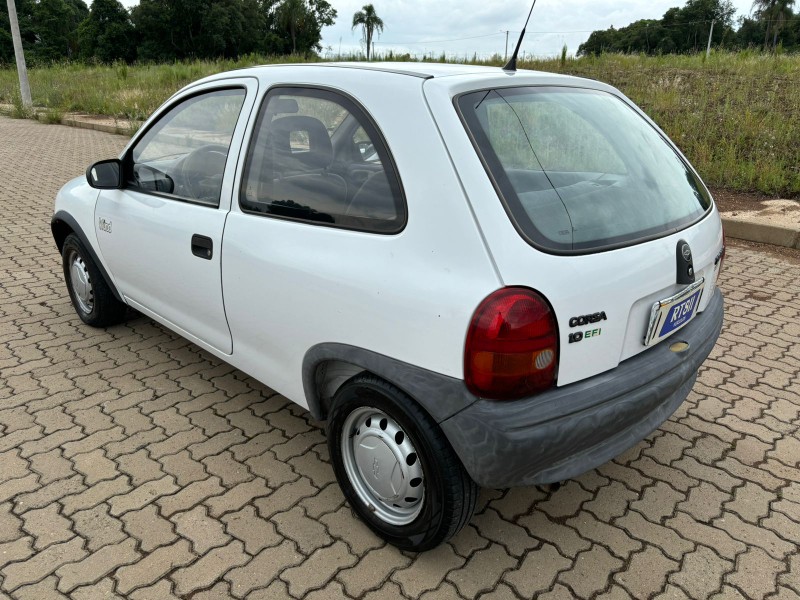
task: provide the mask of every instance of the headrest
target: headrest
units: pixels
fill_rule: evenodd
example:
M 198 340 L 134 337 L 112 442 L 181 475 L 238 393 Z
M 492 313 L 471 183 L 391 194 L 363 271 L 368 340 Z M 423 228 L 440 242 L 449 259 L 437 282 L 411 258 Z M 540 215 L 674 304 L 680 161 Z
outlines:
M 278 118 L 269 124 L 269 144 L 274 151 L 275 169 L 276 173 L 284 173 L 288 170 L 300 170 L 304 167 L 312 169 L 323 169 L 329 166 L 333 159 L 333 149 L 328 131 L 321 121 L 312 117 L 295 115 Z M 295 132 L 304 132 L 308 140 L 308 150 L 292 151 L 291 142 L 291 135 Z

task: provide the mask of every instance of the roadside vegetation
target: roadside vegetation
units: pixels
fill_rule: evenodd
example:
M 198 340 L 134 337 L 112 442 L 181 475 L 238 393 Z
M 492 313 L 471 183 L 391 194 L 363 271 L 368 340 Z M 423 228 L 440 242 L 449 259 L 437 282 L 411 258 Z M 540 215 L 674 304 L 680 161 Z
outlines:
M 718 188 L 788 197 L 800 197 L 800 78 L 800 55 L 765 54 L 744 50 L 737 53 L 713 52 L 707 60 L 704 55 L 674 55 L 658 56 L 607 54 L 576 59 L 521 60 L 519 67 L 576 75 L 604 81 L 622 90 L 649 114 L 682 149 L 709 185 Z M 46 108 L 45 120 L 55 122 L 66 112 L 81 112 L 142 121 L 170 95 L 188 83 L 216 72 L 257 64 L 296 62 L 317 59 L 297 56 L 270 57 L 251 55 L 234 60 L 195 61 L 166 64 L 121 64 L 88 66 L 72 62 L 30 69 L 34 106 Z M 12 68 L 0 69 L 0 104 L 16 105 L 20 109 L 16 71 Z M 494 60 L 465 62 L 501 66 L 503 58 L 497 55 Z M 384 60 L 407 60 L 411 57 L 391 54 L 375 57 Z M 352 61 L 360 56 L 341 57 Z M 444 56 L 428 60 L 447 60 Z

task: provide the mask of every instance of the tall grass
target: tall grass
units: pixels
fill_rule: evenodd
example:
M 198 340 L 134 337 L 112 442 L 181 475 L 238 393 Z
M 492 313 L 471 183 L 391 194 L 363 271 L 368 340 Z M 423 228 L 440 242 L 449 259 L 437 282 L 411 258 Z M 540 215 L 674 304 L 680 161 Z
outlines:
M 710 186 L 792 197 L 800 197 L 800 55 L 767 55 L 746 51 L 737 53 L 715 52 L 707 60 L 704 55 L 673 55 L 654 57 L 635 55 L 607 55 L 574 59 L 564 55 L 549 59 L 520 59 L 519 68 L 556 72 L 601 80 L 619 88 L 647 112 L 683 150 Z M 188 83 L 217 72 L 254 65 L 303 61 L 297 57 L 246 56 L 236 60 L 199 61 L 157 65 L 103 65 L 61 64 L 29 70 L 34 104 L 59 112 L 84 112 L 142 121 L 170 95 Z M 18 104 L 16 71 L 0 68 L 0 103 Z M 499 55 L 487 60 L 464 57 L 457 62 L 501 66 L 504 61 Z M 409 56 L 389 53 L 378 58 L 385 60 L 409 60 Z M 426 57 L 425 61 L 455 60 L 443 55 Z M 361 57 L 353 55 L 341 58 L 358 61 Z

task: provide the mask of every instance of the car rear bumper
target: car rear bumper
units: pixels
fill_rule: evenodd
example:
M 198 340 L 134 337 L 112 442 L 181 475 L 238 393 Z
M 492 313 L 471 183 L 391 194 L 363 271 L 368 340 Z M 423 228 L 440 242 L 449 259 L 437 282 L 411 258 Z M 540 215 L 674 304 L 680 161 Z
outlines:
M 471 476 L 481 487 L 500 488 L 561 481 L 593 469 L 633 446 L 662 424 L 678 407 L 688 395 L 695 381 L 698 369 L 713 349 L 721 329 L 723 318 L 723 294 L 717 289 L 705 310 L 671 338 L 621 363 L 614 369 L 594 377 L 545 392 L 532 398 L 510 402 L 479 400 L 439 424 Z M 690 347 L 679 354 L 668 349 L 674 341 L 686 341 Z

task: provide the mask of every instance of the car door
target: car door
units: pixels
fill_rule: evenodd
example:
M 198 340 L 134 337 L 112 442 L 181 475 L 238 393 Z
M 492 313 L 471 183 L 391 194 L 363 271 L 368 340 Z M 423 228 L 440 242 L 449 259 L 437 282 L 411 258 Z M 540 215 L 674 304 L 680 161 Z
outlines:
M 405 293 L 394 295 L 396 277 L 389 276 L 385 264 L 396 264 L 398 234 L 405 228 L 406 209 L 400 181 L 388 148 L 376 126 L 356 102 L 332 89 L 294 86 L 274 87 L 267 93 L 254 124 L 242 171 L 239 192 L 227 223 L 224 243 L 223 274 L 226 308 L 236 347 L 237 366 L 294 400 L 303 402 L 297 359 L 318 340 L 348 342 L 353 331 L 374 330 L 373 321 L 383 319 L 380 311 L 361 311 L 356 290 L 362 285 L 383 299 L 395 298 L 394 310 L 408 302 Z M 359 121 L 379 158 L 373 162 L 383 166 L 357 188 L 347 176 L 353 155 L 331 141 L 332 134 L 351 116 Z M 352 311 L 341 309 L 356 297 Z M 339 332 L 333 336 L 331 326 Z
M 101 191 L 96 204 L 95 221 L 100 248 L 122 294 L 129 304 L 192 339 L 227 354 L 232 353 L 232 341 L 223 306 L 221 272 L 221 247 L 223 231 L 230 206 L 232 184 L 242 138 L 257 89 L 257 80 L 249 78 L 222 80 L 192 88 L 163 107 L 128 148 L 122 158 L 125 184 L 123 189 Z

